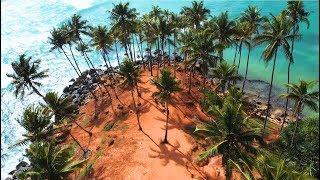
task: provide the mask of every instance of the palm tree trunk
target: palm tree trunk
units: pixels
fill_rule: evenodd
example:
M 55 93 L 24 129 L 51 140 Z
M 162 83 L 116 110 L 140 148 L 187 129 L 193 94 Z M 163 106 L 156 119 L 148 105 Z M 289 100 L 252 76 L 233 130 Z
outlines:
M 116 43 L 113 45 L 115 46 L 116 54 L 118 65 L 119 67 L 120 63 L 118 53 L 118 51 Z
M 239 56 L 237 68 L 237 75 L 239 70 L 241 60 L 242 50 L 242 42 L 240 42 L 239 49 Z
M 301 103 L 299 101 L 299 105 L 297 107 L 296 120 L 294 130 L 291 141 L 290 146 L 291 148 L 294 142 L 295 136 L 296 134 L 299 121 L 300 111 L 301 107 Z
M 76 66 L 80 73 L 81 75 L 81 71 L 77 63 L 75 58 L 70 44 L 69 43 L 69 48 L 71 53 Z
M 235 51 L 234 60 L 233 61 L 233 65 L 235 65 L 236 58 L 238 49 L 238 45 L 236 43 Z
M 193 66 L 191 66 L 189 77 L 189 87 L 188 92 L 190 95 L 191 91 L 191 83 L 193 68 Z
M 28 82 L 28 83 L 35 93 L 40 96 L 40 97 L 44 99 L 45 103 L 46 101 L 45 97 L 37 90 L 37 88 L 30 82 Z
M 92 133 L 89 131 L 88 131 L 85 129 L 79 124 L 75 121 L 73 122 L 84 131 L 90 135 L 88 136 L 92 136 Z
M 108 70 L 109 67 L 106 59 L 105 54 L 102 49 L 101 52 L 103 59 L 105 63 L 105 65 L 107 68 Z
M 79 142 L 71 133 L 71 131 L 69 134 L 72 138 L 78 145 L 80 147 L 84 154 L 86 153 L 85 149 L 83 148 Z M 63 126 L 67 129 L 67 127 L 63 122 Z
M 167 39 L 168 47 L 168 66 L 171 66 L 170 59 L 170 45 L 169 38 Z
M 135 85 L 138 96 L 139 97 L 141 97 L 141 94 L 138 87 L 138 86 L 137 82 Z
M 244 89 L 247 77 L 249 62 L 250 55 L 251 49 L 249 46 L 248 51 L 247 61 L 246 68 L 245 76 L 242 87 L 242 92 L 244 92 Z
M 273 83 L 274 74 L 275 66 L 276 62 L 277 54 L 278 47 L 276 47 L 276 51 L 275 52 L 273 66 L 271 80 L 269 91 L 268 98 L 268 100 L 266 114 L 265 118 L 264 123 L 262 134 L 263 136 L 264 134 L 268 118 L 270 107 L 270 102 L 272 89 Z
M 130 56 L 132 60 L 133 61 L 134 61 L 133 56 L 131 45 L 131 42 L 128 46 L 130 47 L 128 47 Z
M 61 49 L 69 62 L 74 69 L 78 76 L 80 76 L 80 74 L 77 70 L 76 68 L 71 61 L 67 55 L 63 48 L 61 48 Z
M 168 127 L 169 113 L 168 104 L 169 103 L 165 102 L 166 112 L 166 123 L 165 132 L 165 136 L 163 142 L 163 143 L 167 144 L 165 143 L 168 143 L 167 137 L 168 131 Z
M 139 114 L 136 104 L 133 92 L 133 90 L 131 90 L 131 94 L 133 101 L 136 115 L 139 127 L 139 130 L 142 131 L 142 126 L 141 128 L 140 121 Z
M 126 55 L 132 62 L 132 60 L 129 55 L 128 50 L 127 43 L 124 44 L 124 45 L 126 53 Z
M 165 66 L 164 53 L 164 38 L 161 38 L 161 60 L 163 64 L 164 68 Z
M 293 56 L 294 44 L 295 40 L 293 39 L 292 38 L 291 45 L 291 49 L 290 54 L 291 52 L 291 58 L 288 64 L 287 75 L 287 82 L 289 85 L 290 81 L 290 71 L 291 65 L 293 62 Z M 286 121 L 287 114 L 288 112 L 288 108 L 289 100 L 290 99 L 286 98 L 285 109 L 283 121 L 281 125 L 280 132 L 282 131 L 284 124 Z M 293 28 L 293 34 L 296 34 L 297 27 L 295 25 Z M 288 86 L 287 88 L 287 94 L 288 94 L 290 89 L 289 88 Z
M 152 55 L 151 51 L 152 53 L 151 48 L 151 44 L 149 47 L 149 60 L 150 68 L 151 76 L 153 76 L 153 63 Z
M 134 35 L 132 35 L 132 39 L 133 51 L 134 60 L 136 61 L 136 55 L 135 48 L 135 44 Z

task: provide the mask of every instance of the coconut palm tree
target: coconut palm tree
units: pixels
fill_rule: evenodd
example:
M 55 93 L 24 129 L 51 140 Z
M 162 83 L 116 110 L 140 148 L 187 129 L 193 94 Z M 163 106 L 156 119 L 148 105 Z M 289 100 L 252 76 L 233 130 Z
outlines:
M 277 155 L 271 153 L 265 150 L 260 150 L 260 152 L 256 159 L 252 168 L 250 168 L 248 164 L 247 164 L 243 161 L 236 163 L 235 162 L 231 160 L 230 162 L 240 173 L 242 177 L 242 179 L 249 180 L 258 180 L 262 178 L 258 178 L 256 177 L 258 176 L 253 173 L 256 172 L 264 179 L 280 180 L 303 179 L 315 179 L 309 175 L 307 170 L 299 172 L 296 169 L 291 163 L 287 163 L 285 159 L 283 159 Z
M 134 96 L 134 89 L 138 90 L 137 91 L 138 97 L 139 98 L 138 83 L 140 80 L 141 73 L 139 67 L 134 65 L 135 64 L 131 61 L 127 59 L 126 59 L 120 64 L 119 69 L 119 74 L 124 78 L 124 82 L 123 80 L 122 85 L 131 90 L 131 94 L 133 101 L 136 114 L 139 127 L 139 130 L 142 131 L 142 128 L 140 124 L 140 119 L 139 110 L 137 107 L 136 102 Z
M 243 161 L 248 164 L 252 164 L 254 156 L 258 153 L 258 149 L 257 145 L 266 145 L 262 137 L 254 130 L 245 128 L 245 118 L 243 114 L 242 108 L 242 104 L 232 103 L 228 101 L 224 101 L 222 108 L 220 108 L 217 106 L 211 107 L 215 116 L 215 120 L 204 122 L 197 125 L 195 132 L 200 133 L 206 136 L 206 137 L 214 142 L 218 142 L 211 146 L 205 151 L 200 154 L 199 157 L 200 160 L 206 159 L 210 157 L 218 155 L 222 155 L 222 163 L 225 168 L 226 178 L 228 180 L 232 179 L 232 168 L 233 168 L 229 162 L 231 160 L 235 162 Z M 255 142 L 255 145 L 252 144 Z
M 250 23 L 248 24 L 251 24 L 254 34 L 255 33 L 259 34 L 259 28 L 261 27 L 262 23 L 266 21 L 267 20 L 266 17 L 262 16 L 261 13 L 261 9 L 255 6 L 249 5 L 247 9 L 243 12 L 241 14 L 240 21 L 245 21 Z
M 76 105 L 74 104 L 73 103 L 69 97 L 59 97 L 57 93 L 55 92 L 48 92 L 45 97 L 47 101 L 46 100 L 46 104 L 42 104 L 43 107 L 46 107 L 50 109 L 53 113 L 55 117 L 55 122 L 59 124 L 60 122 L 61 121 L 67 119 L 71 120 L 75 118 L 76 112 L 78 109 Z M 93 134 L 89 131 L 88 131 L 85 129 L 79 124 L 74 120 L 73 121 L 74 123 L 84 131 L 87 133 L 91 136 Z
M 143 38 L 144 40 L 147 44 L 147 51 L 149 52 L 148 57 L 149 67 L 151 74 L 151 76 L 153 76 L 153 72 L 152 70 L 153 66 L 152 51 L 152 46 L 156 44 L 157 38 L 153 24 L 152 24 L 150 15 L 146 14 L 148 15 L 143 15 L 142 20 L 143 34 Z
M 64 51 L 64 47 L 67 43 L 67 40 L 65 35 L 63 31 L 59 27 L 58 29 L 55 28 L 50 32 L 51 36 L 50 38 L 49 36 L 49 42 L 52 46 L 50 50 L 50 52 L 54 50 L 62 51 L 69 62 L 79 77 L 81 73 L 80 71 L 79 73 L 77 69 L 71 61 L 69 57 L 67 55 L 65 49 Z
M 17 119 L 17 122 L 27 131 L 23 136 L 24 138 L 16 143 L 10 146 L 10 148 L 13 148 L 18 146 L 25 145 L 29 142 L 40 141 L 46 141 L 51 139 L 54 131 L 52 126 L 51 124 L 51 120 L 52 116 L 50 114 L 47 109 L 38 106 L 30 105 L 24 110 L 22 117 L 23 118 Z
M 245 45 L 247 46 L 248 52 L 247 59 L 245 76 L 242 87 L 242 92 L 244 91 L 245 83 L 246 83 L 249 66 L 249 64 L 250 54 L 253 47 L 252 43 L 252 39 L 254 34 L 259 34 L 259 30 L 262 24 L 262 23 L 266 21 L 266 17 L 262 16 L 260 11 L 262 11 L 255 6 L 253 6 L 249 5 L 247 9 L 241 14 L 240 21 L 244 22 L 248 22 L 251 27 L 251 32 L 247 38 Z
M 68 24 L 64 24 L 58 29 L 60 29 L 62 36 L 64 39 L 66 45 L 68 45 L 69 49 L 70 52 L 74 61 L 76 67 L 80 74 L 81 74 L 81 70 L 80 69 L 77 61 L 74 55 L 72 48 L 72 44 L 77 42 L 77 38 L 75 34 L 70 31 L 72 31 L 70 26 Z
M 97 25 L 99 26 L 91 28 L 91 32 L 92 44 L 96 49 L 96 50 L 100 51 L 101 54 L 105 63 L 105 64 L 108 69 L 110 64 L 111 67 L 110 68 L 112 68 L 110 61 L 108 66 L 108 64 L 106 56 L 111 49 L 112 44 L 112 40 L 108 33 L 108 30 L 106 26 Z
M 213 56 L 214 46 L 214 38 L 207 28 L 204 30 L 197 30 L 194 34 L 194 38 L 192 42 L 190 42 L 191 44 L 190 55 L 190 59 L 186 62 L 192 66 L 198 65 L 199 66 L 203 76 L 203 86 L 205 85 L 206 77 L 208 70 L 209 66 L 215 67 L 216 63 L 215 60 L 217 59 Z M 189 82 L 189 93 L 191 89 L 191 75 L 190 73 Z
M 239 56 L 237 66 L 237 73 L 239 72 L 240 62 L 241 64 L 242 46 L 243 44 L 248 47 L 252 46 L 250 44 L 250 38 L 253 32 L 252 25 L 248 22 L 245 21 L 241 22 L 237 22 L 236 25 L 236 31 L 235 35 L 238 43 L 239 43 Z
M 110 18 L 112 22 L 112 29 L 116 29 L 121 32 L 119 33 L 123 36 L 122 37 L 124 43 L 123 44 L 126 50 L 126 52 L 129 50 L 131 60 L 133 60 L 132 54 L 130 46 L 130 38 L 132 33 L 134 29 L 134 21 L 137 17 L 138 13 L 137 13 L 135 8 L 129 8 L 129 2 L 126 3 L 121 3 L 114 5 L 113 9 L 111 11 L 107 11 L 110 13 Z
M 78 41 L 78 43 L 83 44 L 84 44 L 83 39 L 82 41 L 81 35 L 90 35 L 89 31 L 90 27 L 87 20 L 82 20 L 80 15 L 75 14 L 71 17 L 71 21 L 70 19 L 67 24 L 69 28 L 69 33 L 68 33 L 70 37 L 74 37 L 73 39 L 74 41 Z M 83 53 L 85 53 L 84 51 Z
M 293 34 L 295 34 L 299 32 L 300 27 L 300 23 L 304 23 L 307 24 L 307 28 L 309 28 L 310 23 L 308 19 L 309 13 L 304 9 L 304 5 L 302 1 L 288 1 L 287 3 L 287 7 L 284 11 L 284 15 L 285 13 L 288 17 L 290 21 L 292 26 L 292 30 Z M 291 42 L 291 51 L 290 49 L 291 54 L 291 58 L 288 63 L 287 78 L 287 82 L 289 85 L 290 81 L 290 72 L 291 66 L 294 62 L 293 53 L 294 49 L 294 45 L 295 39 L 292 39 Z M 287 98 L 286 100 L 285 111 L 284 115 L 283 124 L 285 123 L 287 115 L 288 103 L 289 102 Z M 287 90 L 287 93 L 289 93 L 289 87 Z
M 24 97 L 26 89 L 29 90 L 30 88 L 32 89 L 31 93 L 35 92 L 38 95 L 45 101 L 45 97 L 41 94 L 37 88 L 41 86 L 42 84 L 37 81 L 49 76 L 47 74 L 48 70 L 40 70 L 40 64 L 41 60 L 31 61 L 31 57 L 27 57 L 25 56 L 27 55 L 23 54 L 19 56 L 19 60 L 17 61 L 12 62 L 11 65 L 14 71 L 14 73 L 10 74 L 5 74 L 9 77 L 13 79 L 11 83 L 14 87 L 15 88 L 14 93 L 17 98 L 20 94 L 21 99 L 22 98 Z
M 296 118 L 295 126 L 294 131 L 292 137 L 290 147 L 294 142 L 294 140 L 298 125 L 299 122 L 301 118 L 301 114 L 305 106 L 309 107 L 311 110 L 318 111 L 318 105 L 317 103 L 319 99 L 319 91 L 309 91 L 316 85 L 316 81 L 309 81 L 311 82 L 300 80 L 298 84 L 286 84 L 287 88 L 289 88 L 290 92 L 285 94 L 282 94 L 279 96 L 295 101 L 294 108 L 294 114 Z
M 59 146 L 53 142 L 33 142 L 30 146 L 26 151 L 26 155 L 31 163 L 31 169 L 25 171 L 19 175 L 19 178 L 26 179 L 30 178 L 33 179 L 38 179 L 59 180 L 66 179 L 72 173 L 77 169 L 83 166 L 87 159 L 81 160 L 76 160 L 72 157 L 75 154 L 74 149 L 70 146 L 65 145 L 63 146 Z
M 267 111 L 264 122 L 264 127 L 262 133 L 264 133 L 267 121 L 269 115 L 270 105 L 270 99 L 272 90 L 274 75 L 275 66 L 277 58 L 278 51 L 281 46 L 283 51 L 287 59 L 291 59 L 291 55 L 289 41 L 293 39 L 298 37 L 298 35 L 290 33 L 291 28 L 290 23 L 286 17 L 282 14 L 275 16 L 271 14 L 271 20 L 267 20 L 267 21 L 263 26 L 263 32 L 255 37 L 254 40 L 255 44 L 258 45 L 264 43 L 267 45 L 265 49 L 262 54 L 264 61 L 268 63 L 269 62 L 273 60 L 272 73 L 271 77 L 269 90 L 267 107 Z
M 204 7 L 203 2 L 204 1 L 198 1 L 200 2 L 194 1 L 193 1 L 191 7 L 182 7 L 182 11 L 179 13 L 185 16 L 190 27 L 192 28 L 196 28 L 196 29 L 200 28 L 202 22 L 206 20 L 210 14 L 210 10 Z
M 170 103 L 172 99 L 172 95 L 173 93 L 181 91 L 180 85 L 180 81 L 176 80 L 176 78 L 170 74 L 172 73 L 167 69 L 162 69 L 161 72 L 161 76 L 157 78 L 151 80 L 152 84 L 155 85 L 158 90 L 158 91 L 153 94 L 156 98 L 165 103 L 166 111 L 166 126 L 164 140 L 161 142 L 166 143 L 168 143 L 167 137 L 168 131 L 169 111 L 168 107 L 168 103 Z
M 207 21 L 206 27 L 210 28 L 217 40 L 217 44 L 216 49 L 217 50 L 219 54 L 220 60 L 221 62 L 223 59 L 223 50 L 233 44 L 233 36 L 235 33 L 235 23 L 234 21 L 229 19 L 228 12 L 223 12 L 217 17 L 212 18 L 208 23 Z
M 225 93 L 225 91 L 228 87 L 230 82 L 234 82 L 241 79 L 239 75 L 237 73 L 236 66 L 234 65 L 229 65 L 226 61 L 222 61 L 217 67 L 213 68 L 211 72 L 214 78 L 220 79 L 218 84 L 221 89 L 222 92 Z

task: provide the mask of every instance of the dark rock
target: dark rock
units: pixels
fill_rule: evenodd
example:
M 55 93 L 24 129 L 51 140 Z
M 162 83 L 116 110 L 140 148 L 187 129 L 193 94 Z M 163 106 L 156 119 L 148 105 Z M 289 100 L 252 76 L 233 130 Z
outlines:
M 99 82 L 99 78 L 95 77 L 92 78 L 92 83 L 98 83 Z
M 16 166 L 16 170 L 20 169 L 21 167 L 25 167 L 29 165 L 27 162 L 23 161 L 19 162 L 20 163 Z
M 65 93 L 70 92 L 70 90 L 69 86 L 68 86 L 64 88 L 63 91 Z
M 17 170 L 13 170 L 8 173 L 9 175 L 13 175 L 16 171 Z
M 75 79 L 73 78 L 68 82 L 75 82 Z
M 4 180 L 13 180 L 13 178 L 9 177 L 8 177 Z

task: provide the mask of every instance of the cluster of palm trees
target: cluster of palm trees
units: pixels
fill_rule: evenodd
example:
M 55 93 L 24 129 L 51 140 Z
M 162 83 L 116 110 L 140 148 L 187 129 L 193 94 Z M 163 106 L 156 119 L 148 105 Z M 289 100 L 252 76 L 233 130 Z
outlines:
M 56 50 L 62 53 L 78 76 L 83 76 L 80 68 L 81 58 L 75 55 L 75 50 L 81 54 L 83 60 L 89 69 L 93 69 L 95 76 L 99 81 L 98 86 L 102 93 L 106 92 L 112 103 L 111 89 L 118 102 L 123 105 L 117 94 L 118 83 L 122 78 L 121 85 L 130 89 L 139 128 L 141 130 L 139 106 L 134 96 L 134 90 L 138 96 L 138 102 L 141 95 L 138 84 L 141 74 L 137 61 L 140 57 L 143 67 L 148 69 L 153 77 L 153 66 L 157 66 L 156 77 L 151 80 L 158 90 L 154 96 L 166 104 L 166 130 L 163 142 L 168 143 L 167 137 L 169 114 L 168 104 L 170 103 L 172 94 L 181 90 L 180 83 L 165 66 L 172 66 L 175 75 L 180 61 L 178 53 L 183 57 L 184 70 L 189 72 L 189 80 L 188 93 L 192 92 L 192 79 L 197 72 L 202 75 L 204 88 L 209 77 L 217 79 L 217 87 L 224 97 L 212 92 L 205 94 L 208 98 L 204 107 L 208 114 L 214 116 L 216 120 L 198 126 L 196 132 L 203 132 L 211 138 L 221 141 L 199 156 L 203 159 L 216 154 L 223 154 L 223 163 L 226 168 L 226 177 L 231 178 L 232 174 L 232 162 L 238 167 L 242 164 L 250 164 L 259 150 L 252 143 L 257 141 L 261 146 L 265 145 L 261 135 L 245 126 L 246 117 L 244 113 L 245 101 L 243 97 L 249 68 L 250 53 L 254 47 L 265 43 L 266 47 L 262 53 L 263 60 L 273 63 L 268 97 L 267 110 L 262 133 L 264 133 L 269 115 L 272 89 L 275 68 L 278 52 L 282 50 L 288 62 L 288 84 L 287 94 L 281 96 L 286 98 L 285 114 L 281 130 L 286 120 L 289 99 L 295 101 L 294 114 L 297 118 L 296 125 L 304 106 L 310 106 L 314 111 L 318 108 L 316 101 L 319 97 L 319 92 L 309 92 L 313 83 L 302 81 L 297 84 L 290 84 L 290 69 L 294 61 L 294 42 L 300 37 L 299 28 L 301 21 L 309 24 L 308 17 L 309 13 L 304 9 L 303 2 L 299 1 L 288 1 L 286 9 L 276 16 L 271 14 L 269 18 L 262 16 L 259 9 L 254 6 L 249 6 L 237 19 L 230 19 L 227 11 L 212 17 L 209 9 L 205 8 L 202 1 L 198 2 L 194 1 L 190 7 L 183 7 L 179 15 L 154 5 L 150 12 L 141 16 L 134 8 L 130 8 L 128 3 L 115 4 L 112 10 L 106 12 L 110 15 L 111 29 L 104 25 L 93 27 L 79 15 L 74 14 L 67 22 L 52 30 L 48 41 L 52 46 L 51 51 Z M 45 103 L 39 106 L 26 108 L 22 119 L 18 121 L 27 131 L 23 140 L 15 145 L 31 142 L 30 149 L 41 152 L 47 149 L 53 153 L 61 153 L 59 137 L 68 129 L 68 122 L 73 122 L 91 136 L 91 132 L 84 129 L 75 121 L 71 121 L 76 113 L 77 109 L 68 98 L 59 97 L 57 93 L 50 92 L 44 95 L 37 88 L 42 85 L 38 80 L 47 77 L 47 71 L 40 71 L 39 66 L 40 60 L 31 62 L 31 58 L 21 54 L 18 61 L 11 63 L 15 73 L 7 75 L 13 79 L 12 83 L 15 88 L 14 95 L 23 97 L 26 90 L 30 89 L 42 98 Z M 36 165 L 37 158 L 41 162 L 41 153 L 31 153 L 27 155 L 35 165 L 29 172 L 45 178 L 54 177 L 63 177 L 72 171 L 76 166 L 65 164 L 55 169 L 60 172 L 50 174 L 48 164 Z M 93 52 L 92 48 L 102 56 L 104 64 L 107 70 L 103 79 L 99 74 L 89 54 Z M 244 79 L 239 75 L 239 69 L 242 59 L 242 51 L 244 47 L 248 50 Z M 235 47 L 233 63 L 229 64 L 224 57 L 224 49 Z M 111 63 L 110 54 L 115 49 L 119 69 L 114 68 Z M 120 60 L 119 52 L 122 47 L 126 56 L 125 60 Z M 234 86 L 243 79 L 241 92 Z M 92 89 L 88 88 L 93 98 L 97 100 L 97 95 Z M 76 139 L 68 132 L 85 153 L 87 152 Z M 62 153 L 61 158 L 69 158 L 71 153 Z M 293 134 L 291 143 L 295 142 Z M 83 160 L 75 163 L 81 165 Z M 49 144 L 42 141 L 50 141 Z

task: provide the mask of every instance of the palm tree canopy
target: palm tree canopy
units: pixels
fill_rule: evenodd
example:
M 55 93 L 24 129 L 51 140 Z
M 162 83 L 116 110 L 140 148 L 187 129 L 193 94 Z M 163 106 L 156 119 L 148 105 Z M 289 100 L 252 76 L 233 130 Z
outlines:
M 53 131 L 51 124 L 51 120 L 52 116 L 48 110 L 39 106 L 29 105 L 24 111 L 21 119 L 17 119 L 17 122 L 27 131 L 24 135 L 23 133 L 24 138 L 21 140 L 10 146 L 9 148 L 11 148 L 23 145 L 30 141 L 32 142 L 37 141 L 41 141 L 46 140 L 52 135 Z
M 52 46 L 50 50 L 51 51 L 55 50 L 59 50 L 63 48 L 63 46 L 67 43 L 64 34 L 60 28 L 53 28 L 53 29 L 50 33 L 51 36 L 49 38 L 49 42 Z
M 197 28 L 199 28 L 201 22 L 205 21 L 208 17 L 210 14 L 210 10 L 204 7 L 203 2 L 204 1 L 196 2 L 198 1 L 193 1 L 191 7 L 183 7 L 181 13 L 179 13 L 183 15 L 186 17 L 187 21 L 192 28 L 195 26 Z
M 301 0 L 297 1 L 287 1 L 287 7 L 284 11 L 285 14 L 289 16 L 290 20 L 294 26 L 301 22 L 307 23 L 306 24 L 308 29 L 310 25 L 308 18 L 308 17 L 310 13 L 305 10 L 304 7 L 303 1 L 299 1 Z M 299 26 L 296 26 L 296 28 L 299 28 Z
M 74 149 L 70 146 L 63 146 L 61 147 L 52 142 L 35 142 L 31 144 L 29 149 L 27 149 L 26 154 L 32 166 L 32 168 L 24 172 L 20 175 L 22 179 L 23 178 L 31 177 L 33 179 L 50 179 L 48 180 L 54 179 L 61 180 L 67 178 L 69 174 L 73 172 L 78 168 L 82 167 L 86 161 L 86 159 L 80 161 L 74 160 L 73 156 L 74 154 Z
M 205 135 L 209 139 L 215 142 L 220 141 L 204 152 L 200 154 L 199 158 L 204 159 L 219 154 L 223 154 L 223 164 L 226 164 L 228 160 L 238 161 L 241 159 L 248 163 L 251 162 L 251 155 L 258 153 L 257 147 L 253 146 L 253 142 L 257 142 L 261 145 L 266 145 L 259 133 L 254 130 L 245 128 L 245 121 L 246 119 L 242 111 L 242 104 L 236 103 L 231 103 L 225 100 L 221 109 L 217 106 L 212 107 L 215 120 L 213 121 L 203 122 L 197 125 L 195 132 L 201 133 Z
M 181 91 L 180 85 L 180 81 L 179 81 L 174 77 L 172 76 L 170 71 L 167 69 L 165 68 L 161 70 L 161 76 L 157 78 L 151 79 L 152 84 L 156 86 L 158 90 L 158 91 L 153 94 L 153 96 L 157 97 L 159 99 L 164 102 L 166 102 L 170 101 L 171 97 L 171 94 L 177 92 Z
M 237 74 L 237 70 L 235 65 L 230 65 L 225 61 L 221 62 L 223 63 L 219 63 L 219 65 L 217 67 L 213 68 L 211 74 L 212 72 L 213 77 L 219 79 L 219 84 L 220 86 L 225 84 L 228 81 L 232 81 L 239 80 L 241 79 L 239 75 Z
M 80 34 L 89 35 L 88 31 L 90 28 L 90 27 L 87 23 L 89 22 L 86 20 L 82 20 L 80 15 L 74 14 L 71 18 L 70 22 L 69 20 L 67 24 L 67 25 L 69 29 L 70 36 L 74 36 L 78 39 L 80 39 Z
M 134 64 L 135 63 L 127 59 L 126 59 L 120 64 L 119 68 L 119 72 L 118 73 L 124 78 L 124 82 L 123 80 L 122 85 L 131 89 L 135 87 L 135 85 L 140 81 L 141 71 L 140 73 L 140 68 Z
M 240 21 L 244 21 L 249 23 L 251 26 L 253 31 L 256 32 L 258 31 L 258 29 L 262 23 L 266 21 L 266 17 L 262 16 L 261 15 L 261 9 L 257 8 L 258 7 L 249 5 L 247 9 L 241 14 Z
M 290 21 L 282 14 L 275 16 L 271 14 L 271 21 L 269 18 L 266 23 L 264 23 L 262 27 L 264 31 L 260 34 L 255 37 L 254 40 L 257 46 L 258 45 L 264 43 L 268 44 L 262 54 L 263 59 L 267 62 L 269 62 L 275 54 L 278 47 L 282 46 L 284 54 L 289 61 L 291 58 L 290 48 L 289 41 L 290 41 L 297 38 L 301 36 L 297 34 L 290 34 L 291 28 Z
M 112 37 L 106 26 L 97 25 L 99 26 L 91 28 L 91 34 L 90 32 L 92 39 L 92 45 L 98 50 L 107 51 L 111 50 L 111 49 L 113 42 Z
M 311 89 L 318 83 L 315 81 L 307 81 L 299 80 L 299 83 L 295 84 L 291 83 L 286 85 L 290 90 L 290 92 L 286 94 L 281 94 L 280 97 L 282 97 L 294 100 L 295 102 L 295 108 L 297 108 L 298 104 L 305 105 L 311 109 L 315 111 L 319 111 L 318 110 L 319 90 L 310 92 L 310 88 Z
M 46 100 L 46 104 L 42 104 L 43 107 L 46 107 L 53 111 L 53 112 L 55 116 L 55 121 L 58 122 L 63 119 L 67 118 L 71 118 L 74 117 L 75 113 L 76 109 L 77 111 L 77 106 L 74 104 L 73 103 L 69 97 L 64 97 L 58 96 L 58 93 L 54 92 L 50 92 L 45 95 Z
M 229 19 L 229 16 L 227 11 L 225 12 L 220 12 L 222 13 L 218 16 L 213 18 L 205 24 L 205 27 L 209 28 L 216 38 L 218 42 L 216 48 L 219 52 L 228 47 L 231 46 L 234 40 L 233 41 L 233 36 L 235 33 L 235 21 Z
M 19 56 L 19 60 L 12 63 L 11 64 L 14 71 L 14 73 L 12 74 L 5 74 L 9 77 L 13 79 L 11 83 L 14 87 L 15 88 L 14 93 L 17 98 L 20 94 L 20 97 L 23 98 L 25 94 L 25 90 L 30 88 L 31 87 L 33 91 L 30 93 L 34 93 L 34 89 L 30 86 L 40 87 L 42 85 L 38 80 L 42 79 L 48 76 L 47 74 L 48 70 L 44 70 L 40 71 L 40 60 L 33 61 L 32 63 L 31 58 L 32 57 L 27 57 L 25 56 L 27 55 L 23 54 Z
M 119 28 L 123 30 L 121 31 L 129 31 L 133 29 L 133 24 L 138 15 L 135 8 L 129 8 L 129 2 L 125 3 L 114 4 L 113 3 L 114 7 L 110 12 L 110 20 L 111 18 L 113 28 L 119 29 Z

